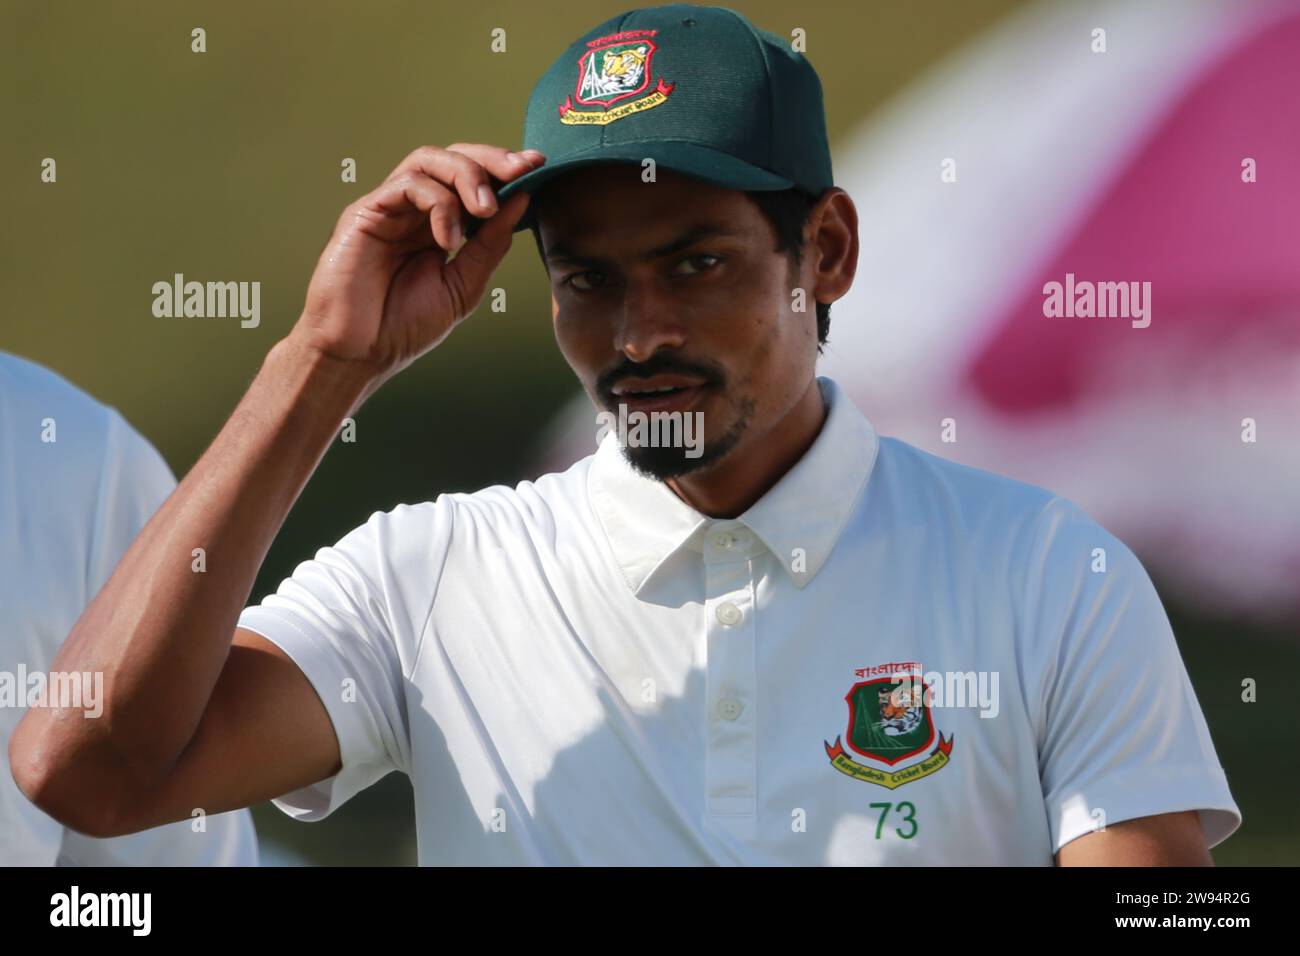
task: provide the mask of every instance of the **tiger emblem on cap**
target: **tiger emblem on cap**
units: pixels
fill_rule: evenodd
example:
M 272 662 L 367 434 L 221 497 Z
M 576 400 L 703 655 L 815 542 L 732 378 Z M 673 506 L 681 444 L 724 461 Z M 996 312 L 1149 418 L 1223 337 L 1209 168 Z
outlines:
M 637 30 L 601 37 L 587 42 L 587 49 L 578 60 L 579 76 L 574 92 L 558 107 L 560 121 L 567 125 L 602 125 L 651 109 L 666 101 L 674 86 L 660 78 L 652 90 L 652 63 L 658 46 L 653 39 L 657 30 Z M 579 107 L 599 107 L 584 110 Z
M 604 52 L 600 71 L 591 68 L 583 78 L 582 96 L 587 99 L 615 95 L 636 89 L 643 80 L 648 49 L 645 45 Z

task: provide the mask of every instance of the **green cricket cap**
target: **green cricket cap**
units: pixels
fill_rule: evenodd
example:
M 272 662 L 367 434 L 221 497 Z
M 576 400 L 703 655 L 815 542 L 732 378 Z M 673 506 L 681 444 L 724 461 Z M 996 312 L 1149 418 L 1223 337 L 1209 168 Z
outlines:
M 571 44 L 534 86 L 526 111 L 523 148 L 540 150 L 546 157 L 545 165 L 503 186 L 497 193 L 502 202 L 517 190 L 533 192 L 558 175 L 593 163 L 618 162 L 637 164 L 652 158 L 657 166 L 731 189 L 768 191 L 795 188 L 815 197 L 834 184 L 820 81 L 810 62 L 791 43 L 752 25 L 744 16 L 726 8 L 681 4 L 631 10 L 602 23 Z M 530 227 L 531 208 L 515 230 Z

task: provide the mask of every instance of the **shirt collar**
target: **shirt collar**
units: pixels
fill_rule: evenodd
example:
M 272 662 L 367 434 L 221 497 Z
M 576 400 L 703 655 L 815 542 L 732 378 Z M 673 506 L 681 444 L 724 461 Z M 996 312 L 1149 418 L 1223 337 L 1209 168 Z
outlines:
M 797 588 L 803 588 L 824 565 L 850 517 L 873 468 L 879 446 L 876 430 L 831 378 L 818 377 L 818 384 L 829 410 L 818 437 L 801 459 L 754 505 L 729 525 L 740 524 L 749 528 L 775 556 Z M 700 548 L 699 541 L 708 527 L 723 520 L 703 515 L 679 499 L 664 483 L 639 474 L 626 462 L 613 431 L 600 444 L 592 463 L 588 486 L 589 498 L 630 589 L 639 595 L 651 577 L 684 547 Z

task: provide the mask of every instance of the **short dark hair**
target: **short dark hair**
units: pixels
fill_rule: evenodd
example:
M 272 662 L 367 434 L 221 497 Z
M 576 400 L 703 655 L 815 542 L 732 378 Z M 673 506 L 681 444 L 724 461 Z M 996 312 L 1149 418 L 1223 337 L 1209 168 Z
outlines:
M 797 268 L 801 262 L 805 228 L 817 199 L 800 190 L 793 189 L 773 191 L 751 191 L 746 193 L 759 207 L 774 228 L 777 235 L 777 252 L 787 252 L 793 267 Z M 816 306 L 816 318 L 819 353 L 828 339 L 830 320 L 830 304 L 817 301 Z
M 790 258 L 793 272 L 801 263 L 805 228 L 817 199 L 800 190 L 792 188 L 787 190 L 769 191 L 750 191 L 746 193 L 758 206 L 773 227 L 777 235 L 777 252 L 785 252 Z M 818 301 L 815 306 L 819 353 L 828 339 L 830 320 L 830 304 Z M 545 256 L 536 217 L 529 217 L 529 226 L 545 266 Z

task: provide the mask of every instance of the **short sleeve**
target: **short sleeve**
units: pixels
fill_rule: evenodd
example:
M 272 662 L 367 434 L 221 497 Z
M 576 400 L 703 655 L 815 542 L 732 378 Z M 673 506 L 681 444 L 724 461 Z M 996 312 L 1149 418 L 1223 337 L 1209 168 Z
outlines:
M 409 772 L 410 748 L 406 690 L 448 551 L 452 528 L 452 503 L 445 496 L 434 502 L 373 514 L 368 522 L 299 566 L 262 604 L 244 609 L 237 626 L 260 634 L 283 650 L 295 662 L 316 690 L 333 724 L 341 755 L 341 769 L 336 776 L 273 801 L 288 815 L 307 821 L 322 819 L 353 796 L 394 770 Z
M 1038 735 L 1040 776 L 1054 851 L 1102 825 L 1158 814 L 1197 809 L 1208 848 L 1225 840 L 1241 822 L 1163 606 L 1146 571 L 1132 552 L 1071 502 L 1057 497 L 1041 513 L 1027 568 L 1026 621 L 1034 654 L 1031 700 Z

